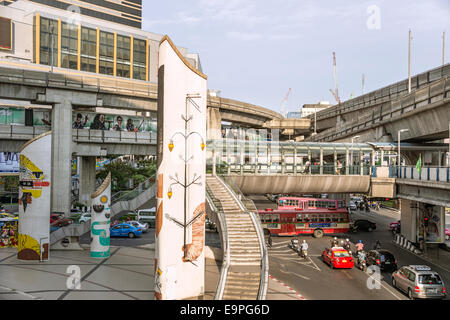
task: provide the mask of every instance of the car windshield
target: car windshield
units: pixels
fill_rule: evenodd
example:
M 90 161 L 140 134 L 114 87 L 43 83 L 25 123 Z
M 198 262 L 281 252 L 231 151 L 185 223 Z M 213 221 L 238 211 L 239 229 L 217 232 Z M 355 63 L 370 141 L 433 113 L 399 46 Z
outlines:
M 442 284 L 442 280 L 440 279 L 439 275 L 433 274 L 425 274 L 423 275 L 419 275 L 419 283 L 422 284 Z
M 334 251 L 334 257 L 340 258 L 341 257 L 350 257 L 349 253 L 346 251 Z

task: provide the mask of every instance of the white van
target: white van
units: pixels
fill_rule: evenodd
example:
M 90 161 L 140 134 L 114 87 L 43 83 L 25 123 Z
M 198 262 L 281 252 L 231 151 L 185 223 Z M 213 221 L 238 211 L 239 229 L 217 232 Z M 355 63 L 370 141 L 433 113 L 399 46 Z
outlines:
M 153 227 L 155 226 L 156 212 L 156 207 L 152 207 L 154 208 L 138 210 L 136 220 L 140 222 L 148 223 L 149 227 Z

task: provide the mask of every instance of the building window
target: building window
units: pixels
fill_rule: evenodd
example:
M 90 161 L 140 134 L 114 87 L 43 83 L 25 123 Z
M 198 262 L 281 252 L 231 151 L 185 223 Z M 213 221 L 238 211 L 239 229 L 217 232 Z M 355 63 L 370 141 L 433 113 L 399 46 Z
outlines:
M 131 50 L 130 41 L 130 37 L 127 37 L 119 35 L 117 37 L 117 73 L 116 75 L 120 77 L 124 77 L 129 78 L 130 76 L 130 48 Z
M 62 31 L 61 40 L 61 67 L 71 69 L 78 70 L 78 27 L 72 24 L 68 24 L 63 22 L 61 27 Z
M 40 21 L 40 63 L 46 65 L 57 66 L 58 44 L 58 21 L 45 18 L 41 18 Z
M 109 75 L 113 75 L 114 71 L 114 34 L 106 32 L 100 31 L 100 41 L 99 52 L 100 58 L 99 73 Z
M 97 54 L 97 30 L 93 29 L 82 27 L 81 32 L 81 70 L 83 71 L 96 72 Z
M 147 41 L 143 40 L 134 39 L 133 50 L 134 50 L 133 55 L 133 78 L 135 79 L 142 80 L 146 80 L 146 68 L 147 64 L 146 57 L 146 42 Z

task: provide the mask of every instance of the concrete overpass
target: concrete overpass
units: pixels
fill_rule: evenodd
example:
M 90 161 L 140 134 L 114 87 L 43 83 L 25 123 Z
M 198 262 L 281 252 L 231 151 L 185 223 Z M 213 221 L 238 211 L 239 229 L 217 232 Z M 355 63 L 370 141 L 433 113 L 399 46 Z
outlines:
M 73 108 L 89 108 L 102 107 L 122 110 L 141 111 L 157 111 L 157 84 L 145 81 L 131 80 L 109 76 L 58 68 L 54 68 L 52 73 L 50 67 L 0 59 L 0 99 L 31 101 L 30 103 L 49 104 L 48 96 L 59 90 L 73 92 L 77 92 L 78 97 L 72 101 Z M 284 119 L 282 115 L 267 108 L 231 99 L 209 96 L 208 101 L 209 129 L 220 129 L 221 120 L 245 125 L 254 128 L 266 128 L 271 129 L 271 121 Z M 300 130 L 309 130 L 310 121 L 295 122 Z M 83 96 L 91 96 L 83 100 Z M 274 128 L 280 128 L 276 124 Z
M 317 126 L 317 132 L 321 132 L 328 129 L 338 126 L 343 126 L 354 121 L 354 120 L 370 116 L 375 112 L 376 113 L 380 110 L 389 110 L 391 106 L 391 101 L 398 99 L 408 94 L 408 80 L 406 79 L 393 84 L 363 95 L 346 101 L 322 111 L 318 112 L 316 116 Z M 411 82 L 412 91 L 414 91 L 427 87 L 432 83 L 450 75 L 450 64 L 445 65 L 425 72 L 412 77 Z M 310 116 L 310 120 L 314 120 L 314 116 Z
M 96 157 L 102 157 L 110 155 L 140 155 L 144 156 L 151 155 L 156 155 L 156 135 L 151 132 L 137 132 L 115 131 L 100 130 L 80 129 L 72 129 L 72 146 L 73 156 Z M 32 139 L 48 131 L 49 128 L 37 126 L 0 125 L 0 144 L 2 152 L 18 152 L 23 144 Z
M 397 131 L 408 127 L 409 131 L 402 134 L 402 140 L 417 142 L 430 141 L 448 138 L 449 134 L 450 111 L 450 76 L 446 76 L 410 93 L 389 101 L 389 102 L 372 108 L 370 113 L 358 117 L 353 120 L 338 124 L 335 128 L 331 128 L 323 131 L 314 136 L 309 137 L 307 141 L 340 141 L 338 142 L 350 141 L 353 136 L 360 135 L 359 141 L 397 141 Z

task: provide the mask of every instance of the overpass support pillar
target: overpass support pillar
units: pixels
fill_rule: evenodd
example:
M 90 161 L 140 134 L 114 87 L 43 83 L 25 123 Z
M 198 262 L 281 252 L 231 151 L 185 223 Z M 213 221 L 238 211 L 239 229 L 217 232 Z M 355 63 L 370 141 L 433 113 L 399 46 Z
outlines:
M 219 110 L 219 108 L 209 107 L 207 113 L 207 138 L 210 139 L 220 139 L 222 138 L 221 129 L 221 120 L 222 122 L 221 116 Z
M 96 170 L 96 157 L 80 157 L 79 165 L 80 179 L 79 199 L 81 203 L 82 203 L 89 207 L 91 206 L 91 194 L 95 192 Z
M 403 199 L 400 199 L 401 221 L 401 226 L 402 224 L 401 231 L 402 235 L 408 240 L 412 242 L 416 242 L 416 213 L 419 203 L 415 201 Z
M 70 215 L 71 203 L 71 188 L 72 182 L 71 171 L 72 149 L 72 105 L 70 99 L 62 99 L 61 102 L 55 103 L 52 109 L 52 144 L 51 157 L 52 161 L 51 166 L 52 178 L 51 189 L 51 212 L 63 212 L 67 215 Z

